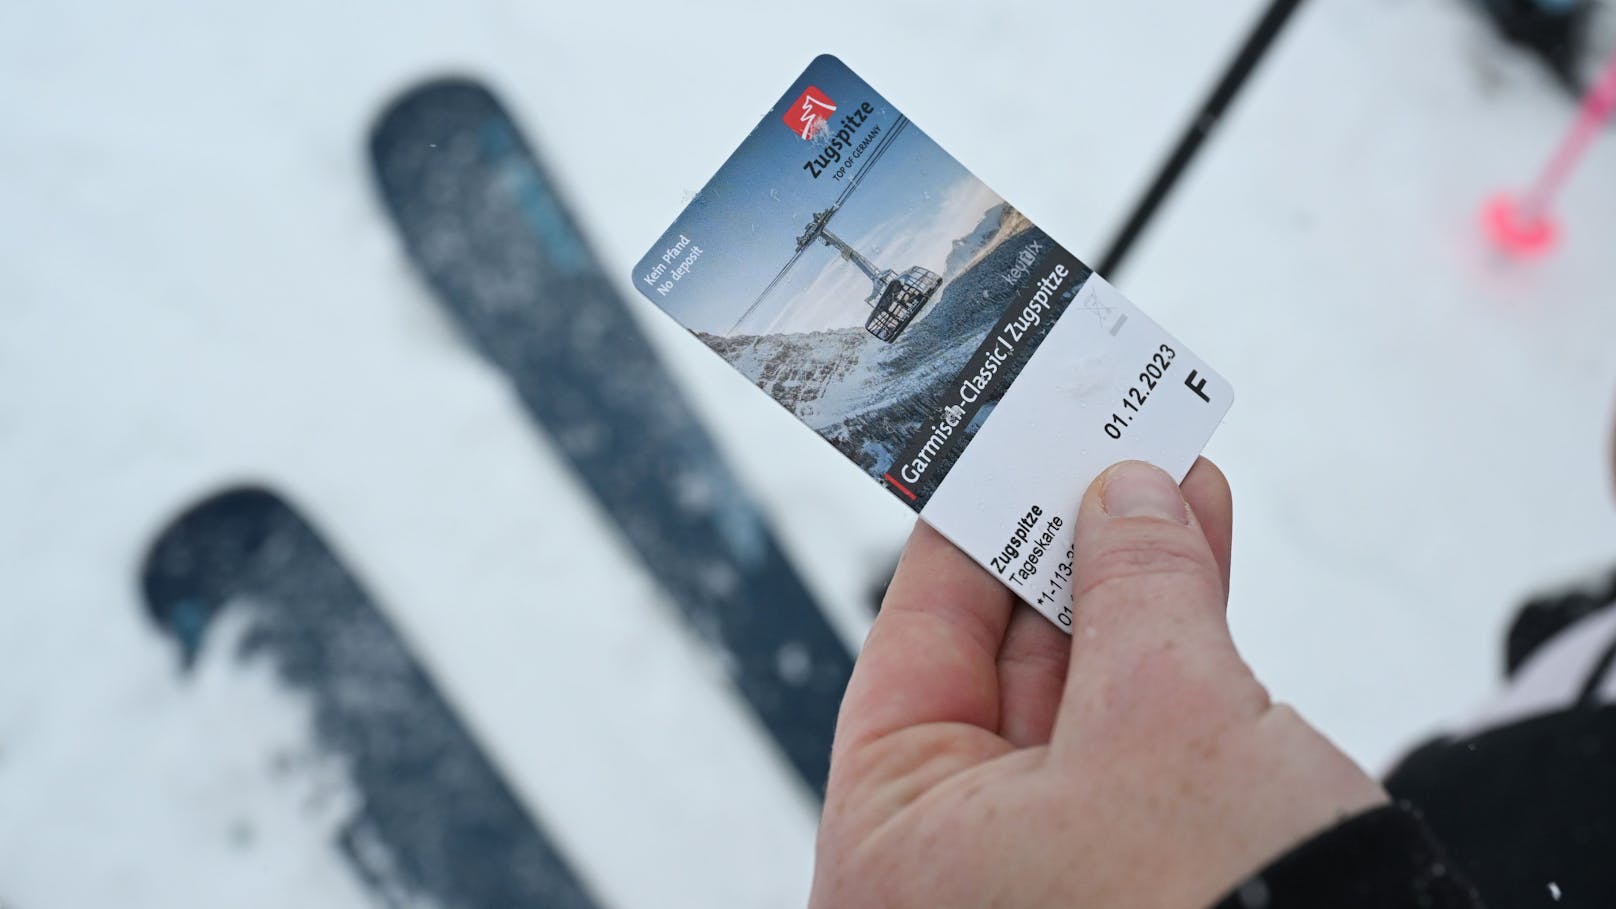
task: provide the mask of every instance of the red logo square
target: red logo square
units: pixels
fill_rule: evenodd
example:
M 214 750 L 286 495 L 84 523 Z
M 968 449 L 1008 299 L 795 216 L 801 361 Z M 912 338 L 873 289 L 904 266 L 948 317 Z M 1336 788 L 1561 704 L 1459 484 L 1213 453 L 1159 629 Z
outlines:
M 788 108 L 783 116 L 783 120 L 788 127 L 802 139 L 811 140 L 826 126 L 830 117 L 836 111 L 836 105 L 817 87 L 809 86 L 795 102 Z

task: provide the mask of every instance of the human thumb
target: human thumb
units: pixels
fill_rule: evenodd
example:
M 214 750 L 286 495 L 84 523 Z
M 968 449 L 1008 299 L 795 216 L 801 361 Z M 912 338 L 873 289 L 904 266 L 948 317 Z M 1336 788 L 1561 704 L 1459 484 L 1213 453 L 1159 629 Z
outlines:
M 1119 867 L 1148 865 L 1148 871 L 1120 886 L 1157 897 L 1130 900 L 1130 905 L 1205 905 L 1284 851 L 1337 821 L 1388 800 L 1383 789 L 1290 708 L 1274 704 L 1235 650 L 1226 622 L 1218 546 L 1227 539 L 1228 489 L 1214 470 L 1185 485 L 1189 500 L 1169 475 L 1142 462 L 1124 462 L 1101 474 L 1085 495 L 1075 524 L 1073 642 L 1066 682 L 1048 753 L 1084 817 L 1105 817 L 1105 844 Z
M 1252 689 L 1259 701 L 1263 696 L 1234 648 L 1224 616 L 1225 590 L 1217 558 L 1194 512 L 1170 475 L 1144 462 L 1130 461 L 1115 465 L 1093 481 L 1082 502 L 1075 527 L 1073 627 L 1073 650 L 1062 714 L 1104 697 L 1114 709 L 1119 701 L 1152 695 L 1153 682 L 1179 689 L 1203 684 Z

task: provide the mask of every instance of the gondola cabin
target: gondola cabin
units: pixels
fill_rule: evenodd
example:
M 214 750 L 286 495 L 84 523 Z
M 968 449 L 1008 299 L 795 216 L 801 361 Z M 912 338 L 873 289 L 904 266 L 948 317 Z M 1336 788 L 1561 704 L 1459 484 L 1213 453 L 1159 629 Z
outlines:
M 920 266 L 914 266 L 902 273 L 895 275 L 888 281 L 876 300 L 872 301 L 872 311 L 866 322 L 866 331 L 887 344 L 893 342 L 915 317 L 940 287 L 942 280 L 938 274 Z

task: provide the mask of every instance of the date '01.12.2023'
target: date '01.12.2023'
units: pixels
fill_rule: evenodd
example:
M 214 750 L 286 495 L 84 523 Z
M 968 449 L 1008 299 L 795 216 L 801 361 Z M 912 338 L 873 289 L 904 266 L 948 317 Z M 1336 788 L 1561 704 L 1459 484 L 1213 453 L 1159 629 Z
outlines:
M 1136 383 L 1125 391 L 1121 404 L 1121 411 L 1112 413 L 1103 427 L 1105 433 L 1112 439 L 1121 439 L 1125 430 L 1135 421 L 1161 381 L 1170 370 L 1176 357 L 1176 352 L 1170 345 L 1162 344 L 1145 365 Z M 1204 401 L 1211 402 L 1205 390 L 1206 380 L 1198 376 L 1198 372 L 1192 369 L 1183 384 Z

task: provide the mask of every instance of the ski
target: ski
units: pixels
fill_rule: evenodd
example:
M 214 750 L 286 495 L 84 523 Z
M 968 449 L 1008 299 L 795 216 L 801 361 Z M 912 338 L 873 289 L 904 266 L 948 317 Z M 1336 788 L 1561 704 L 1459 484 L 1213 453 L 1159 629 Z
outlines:
M 583 237 L 577 220 L 497 99 L 484 87 L 465 80 L 440 80 L 414 88 L 390 105 L 372 130 L 370 149 L 380 195 L 396 223 L 410 259 L 472 345 L 510 379 L 529 414 L 548 436 L 694 632 L 718 649 L 734 684 L 809 789 L 822 798 L 836 714 L 853 659 L 784 555 L 778 543 L 639 328 L 628 305 Z
M 363 887 L 382 905 L 396 907 L 592 909 L 598 904 L 541 828 L 532 820 L 376 604 L 312 527 L 274 493 L 258 488 L 234 488 L 212 496 L 184 513 L 159 535 L 143 564 L 142 585 L 150 617 L 178 643 L 184 667 L 193 666 L 218 615 L 236 610 L 247 622 L 237 657 L 267 656 L 286 685 L 312 699 L 317 747 L 340 758 L 360 797 L 336 844 Z

